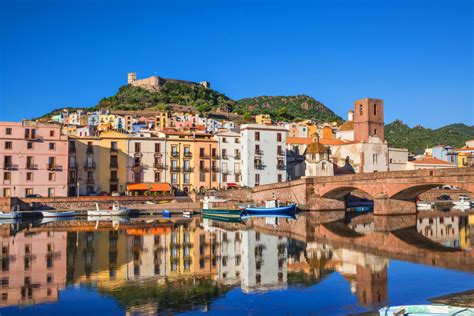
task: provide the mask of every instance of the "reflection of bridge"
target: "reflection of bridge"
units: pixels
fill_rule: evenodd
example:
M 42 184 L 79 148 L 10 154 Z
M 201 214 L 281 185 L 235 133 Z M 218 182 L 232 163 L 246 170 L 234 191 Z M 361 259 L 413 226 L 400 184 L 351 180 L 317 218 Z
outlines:
M 447 169 L 368 173 L 328 177 L 310 177 L 285 183 L 280 183 L 261 186 L 252 190 L 252 199 L 258 202 L 276 197 L 281 200 L 291 200 L 303 205 L 309 210 L 344 209 L 344 198 L 353 191 L 362 191 L 374 200 L 374 213 L 382 215 L 401 214 L 416 214 L 415 199 L 419 194 L 441 185 L 452 185 L 474 193 L 474 168 L 457 168 Z
M 374 230 L 365 234 L 358 233 L 348 227 L 343 218 L 340 214 L 339 219 L 322 217 L 315 213 L 299 214 L 297 221 L 281 221 L 275 226 L 266 224 L 264 220 L 253 220 L 252 225 L 257 231 L 266 232 L 281 236 L 290 237 L 305 242 L 310 242 L 314 241 L 327 243 L 335 247 L 340 247 L 395 259 L 465 271 L 474 271 L 474 250 L 463 251 L 443 246 L 419 234 L 415 228 L 416 220 L 416 215 L 390 216 L 373 216 Z

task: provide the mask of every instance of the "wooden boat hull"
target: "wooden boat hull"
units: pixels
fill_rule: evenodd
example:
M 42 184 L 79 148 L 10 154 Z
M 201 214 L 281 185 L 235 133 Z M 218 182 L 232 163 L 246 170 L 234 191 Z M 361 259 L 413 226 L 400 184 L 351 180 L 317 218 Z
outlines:
M 269 216 L 286 215 L 295 216 L 296 212 L 296 204 L 292 204 L 286 206 L 267 208 L 252 207 L 248 207 L 243 211 L 242 215 L 247 216 L 253 216 L 257 215 L 264 216 Z
M 131 210 L 127 209 L 121 209 L 119 210 L 91 210 L 87 211 L 87 215 L 90 216 L 125 216 L 129 214 Z

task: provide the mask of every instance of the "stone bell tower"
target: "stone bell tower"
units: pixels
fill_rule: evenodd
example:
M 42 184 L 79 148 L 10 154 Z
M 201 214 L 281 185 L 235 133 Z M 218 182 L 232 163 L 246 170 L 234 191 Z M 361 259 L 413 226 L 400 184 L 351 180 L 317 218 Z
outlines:
M 136 74 L 135 72 L 131 72 L 129 73 L 128 74 L 128 84 L 130 84 L 136 81 Z
M 367 142 L 369 140 L 369 136 L 378 136 L 383 143 L 384 139 L 384 103 L 382 99 L 367 98 L 355 101 L 354 106 L 354 140 Z

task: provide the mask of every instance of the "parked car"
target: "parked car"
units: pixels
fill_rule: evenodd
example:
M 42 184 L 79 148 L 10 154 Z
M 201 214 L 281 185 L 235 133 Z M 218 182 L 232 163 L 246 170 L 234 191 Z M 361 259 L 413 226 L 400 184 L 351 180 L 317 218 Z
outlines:
M 112 196 L 116 197 L 121 195 L 120 194 L 119 192 L 112 192 L 111 195 Z
M 111 195 L 107 192 L 103 191 L 99 193 L 98 196 L 107 196 Z
M 445 194 L 443 195 L 441 195 L 436 198 L 437 200 L 442 201 L 447 201 L 452 200 L 450 196 Z
M 39 198 L 43 197 L 39 194 L 29 194 L 24 197 L 28 198 Z

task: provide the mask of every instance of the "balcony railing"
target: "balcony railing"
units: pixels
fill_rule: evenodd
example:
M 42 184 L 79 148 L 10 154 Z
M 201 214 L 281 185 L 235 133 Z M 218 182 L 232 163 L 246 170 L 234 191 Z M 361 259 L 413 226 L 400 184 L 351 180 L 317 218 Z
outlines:
M 143 155 L 143 153 L 139 152 L 135 152 L 134 155 L 135 158 L 141 158 Z
M 209 172 L 209 168 L 207 167 L 200 167 L 200 172 Z
M 162 157 L 163 156 L 162 153 L 158 152 L 155 152 L 154 155 L 154 157 Z
M 182 169 L 180 167 L 176 166 L 171 166 L 170 168 L 171 172 L 178 172 Z
M 35 164 L 27 164 L 26 167 L 26 169 L 31 170 L 37 170 L 38 168 L 39 167 Z
M 52 164 L 48 163 L 47 166 L 47 170 L 54 171 L 62 171 L 62 166 L 56 164 Z
M 228 158 L 227 154 L 223 154 L 221 157 L 222 160 L 227 160 Z
M 205 153 L 200 153 L 199 156 L 200 158 L 205 159 L 209 159 L 209 155 Z
M 6 164 L 5 164 L 2 166 L 4 170 L 18 170 L 18 165 L 9 163 L 8 163 Z
M 114 168 L 115 169 L 119 168 L 118 163 L 119 162 L 110 162 L 110 168 Z
M 93 170 L 97 167 L 96 166 L 95 162 L 88 162 L 84 164 L 84 169 L 89 170 Z
M 188 151 L 185 151 L 183 155 L 185 156 L 183 157 L 190 158 L 192 157 L 192 152 Z
M 211 166 L 211 170 L 214 172 L 218 172 L 219 170 L 220 169 L 216 166 L 213 166 L 212 168 Z
M 263 155 L 263 150 L 261 149 L 255 149 L 255 155 L 259 155 L 259 156 Z
M 154 163 L 154 169 L 156 169 L 161 170 L 166 169 L 165 165 L 162 163 Z
M 136 173 L 141 172 L 144 170 L 144 166 L 141 164 L 134 164 L 132 167 L 132 171 Z
M 179 157 L 179 152 L 177 151 L 172 151 L 171 154 L 172 157 Z
M 118 183 L 119 179 L 117 178 L 110 178 L 109 181 L 111 183 Z
M 191 167 L 183 167 L 183 172 L 193 172 L 193 168 Z
M 263 164 L 259 163 L 258 164 L 254 164 L 254 168 L 258 170 L 263 170 L 264 168 Z
M 286 168 L 287 167 L 283 164 L 277 164 L 277 169 L 280 170 L 285 170 Z
M 211 158 L 215 160 L 217 160 L 221 157 L 219 155 L 215 154 L 210 156 L 212 157 Z

